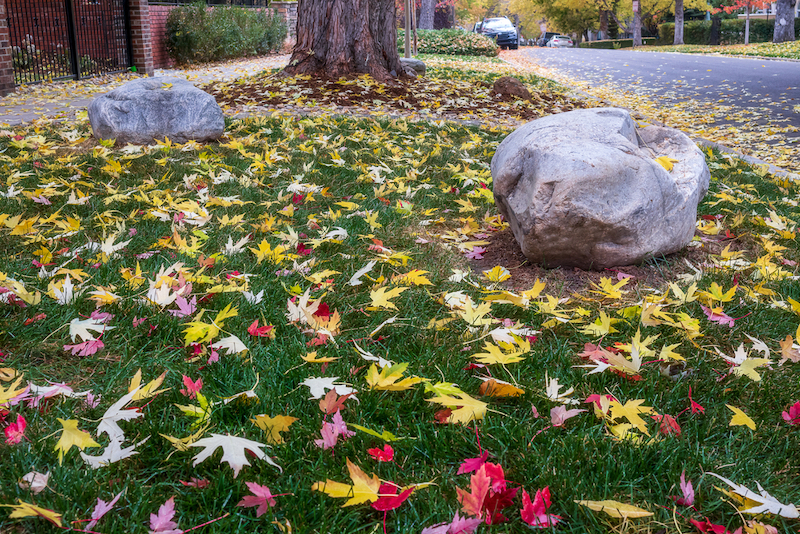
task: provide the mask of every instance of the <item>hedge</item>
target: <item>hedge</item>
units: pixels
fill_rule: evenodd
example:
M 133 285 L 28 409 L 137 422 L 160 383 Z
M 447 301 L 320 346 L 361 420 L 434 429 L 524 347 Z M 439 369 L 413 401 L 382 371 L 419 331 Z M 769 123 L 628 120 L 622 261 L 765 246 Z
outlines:
M 624 48 L 629 48 L 633 47 L 633 39 L 616 39 L 612 40 L 604 40 L 583 42 L 578 45 L 581 48 L 605 49 Z M 651 37 L 649 38 L 642 38 L 642 45 L 651 45 L 656 43 L 656 38 Z
M 259 9 L 248 9 L 240 7 L 207 7 L 204 1 L 189 5 L 178 7 L 170 11 L 166 24 L 166 47 L 171 57 L 179 64 L 194 62 L 206 62 L 265 54 L 280 49 L 287 35 L 287 29 L 282 16 Z
M 720 27 L 720 44 L 726 45 L 731 44 L 744 44 L 745 20 L 741 19 L 722 19 Z M 712 21 L 689 21 L 684 24 L 684 43 L 705 45 L 709 42 Z M 769 42 L 773 39 L 774 25 L 774 20 L 750 19 L 750 43 Z M 659 26 L 659 36 L 657 45 L 671 45 L 674 41 L 674 23 L 664 23 Z M 800 39 L 800 25 L 795 24 L 795 39 Z
M 430 54 L 486 56 L 498 56 L 498 48 L 495 41 L 477 33 L 456 29 L 443 29 L 439 30 L 417 30 L 418 53 Z M 404 30 L 398 28 L 398 38 L 397 42 L 398 50 L 404 50 Z

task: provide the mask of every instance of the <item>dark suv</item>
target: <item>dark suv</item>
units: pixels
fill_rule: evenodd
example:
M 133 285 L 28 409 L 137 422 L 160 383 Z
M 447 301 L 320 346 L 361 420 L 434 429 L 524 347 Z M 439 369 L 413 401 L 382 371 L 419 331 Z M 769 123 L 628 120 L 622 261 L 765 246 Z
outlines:
M 516 29 L 509 19 L 505 17 L 495 18 L 486 19 L 481 26 L 480 32 L 490 38 L 495 40 L 498 46 L 505 48 L 517 49 L 519 45 L 519 41 Z

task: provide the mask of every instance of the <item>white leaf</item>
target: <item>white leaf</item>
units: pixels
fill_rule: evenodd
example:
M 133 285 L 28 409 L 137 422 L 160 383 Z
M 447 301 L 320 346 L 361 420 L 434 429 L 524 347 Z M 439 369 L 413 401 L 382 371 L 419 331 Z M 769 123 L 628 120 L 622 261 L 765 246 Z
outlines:
M 348 283 L 351 286 L 355 286 L 360 285 L 363 283 L 360 279 L 363 275 L 371 271 L 375 265 L 377 261 L 369 261 L 366 265 L 357 271 L 351 278 Z
M 228 256 L 237 254 L 242 252 L 245 246 L 250 242 L 250 238 L 247 235 L 234 244 L 230 235 L 224 249 L 224 254 L 228 255 Z
M 252 292 L 246 291 L 242 292 L 242 294 L 249 304 L 258 304 L 262 302 L 264 294 L 264 290 L 260 290 L 257 294 L 250 293 Z
M 123 249 L 131 240 L 129 240 L 119 243 L 115 244 L 114 241 L 117 237 L 117 234 L 113 234 L 103 241 L 100 246 L 100 250 L 109 257 L 112 257 L 119 250 Z
M 337 395 L 345 395 L 358 392 L 355 389 L 343 384 L 335 384 L 334 382 L 340 378 L 338 377 L 311 377 L 304 380 L 301 384 L 310 388 L 311 399 L 319 399 L 325 396 L 325 395 L 328 390 L 332 390 L 336 391 Z M 355 396 L 350 397 L 357 400 Z
M 259 459 L 265 460 L 270 464 L 278 468 L 282 473 L 282 469 L 275 462 L 260 449 L 267 445 L 240 437 L 212 433 L 210 438 L 203 438 L 188 446 L 193 447 L 203 447 L 204 449 L 193 458 L 193 466 L 196 466 L 203 461 L 211 456 L 220 446 L 224 452 L 220 462 L 227 462 L 234 471 L 234 478 L 236 478 L 244 465 L 251 465 L 246 458 L 245 451 L 249 450 Z
M 794 504 L 785 505 L 781 503 L 764 490 L 758 482 L 755 482 L 760 492 L 758 495 L 744 486 L 735 483 L 715 473 L 709 472 L 707 474 L 711 475 L 721 480 L 730 486 L 734 492 L 746 499 L 760 503 L 762 505 L 742 510 L 740 510 L 744 513 L 754 514 L 769 513 L 792 519 L 800 517 L 800 514 Z
M 35 471 L 31 471 L 22 477 L 21 481 L 18 484 L 21 489 L 31 491 L 35 494 L 37 494 L 44 490 L 47 486 L 50 475 L 50 472 L 43 474 Z
M 220 351 L 224 349 L 228 355 L 240 353 L 249 350 L 240 339 L 236 335 L 231 335 L 211 344 L 211 348 Z
M 382 368 L 389 366 L 391 366 L 393 362 L 385 359 L 381 357 L 378 357 L 367 351 L 363 349 L 354 342 L 353 343 L 356 350 L 361 356 L 365 360 L 377 362 L 378 366 Z
M 125 441 L 125 437 L 124 433 L 117 423 L 119 421 L 127 421 L 138 418 L 144 414 L 136 409 L 124 409 L 125 406 L 132 401 L 142 387 L 138 387 L 133 390 L 122 397 L 110 407 L 106 411 L 101 419 L 96 431 L 98 437 L 105 432 L 112 441 L 119 440 L 121 443 Z
M 579 404 L 579 401 L 569 398 L 569 395 L 574 392 L 574 388 L 569 388 L 561 394 L 560 390 L 563 386 L 559 384 L 557 378 L 550 379 L 546 371 L 546 396 L 551 400 L 565 404 Z
M 101 319 L 87 318 L 89 319 L 82 320 L 75 318 L 69 323 L 71 328 L 69 328 L 71 340 L 75 342 L 77 336 L 83 341 L 87 341 L 95 339 L 93 335 L 89 333 L 89 329 L 99 333 L 116 328 L 115 327 L 106 325 Z
M 150 435 L 143 440 L 127 448 L 121 448 L 122 440 L 113 439 L 110 443 L 99 456 L 90 456 L 80 451 L 80 455 L 91 468 L 97 469 L 111 464 L 139 453 L 134 449 L 149 440 Z
M 768 346 L 762 341 L 747 334 L 744 335 L 749 338 L 753 344 L 753 349 L 762 353 L 765 359 L 770 359 L 770 350 Z
M 58 303 L 62 305 L 66 305 L 72 303 L 75 299 L 76 295 L 74 293 L 74 285 L 69 275 L 67 275 L 60 290 L 54 284 L 53 288 L 53 293 Z

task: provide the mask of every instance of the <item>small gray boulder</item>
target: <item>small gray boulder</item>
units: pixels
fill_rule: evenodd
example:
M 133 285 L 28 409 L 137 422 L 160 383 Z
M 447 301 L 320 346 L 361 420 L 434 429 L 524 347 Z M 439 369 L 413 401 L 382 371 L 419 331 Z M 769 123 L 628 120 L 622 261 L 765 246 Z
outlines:
M 597 269 L 634 264 L 651 257 L 678 251 L 691 241 L 695 230 L 697 205 L 707 192 L 710 176 L 703 154 L 685 134 L 677 130 L 652 126 L 638 129 L 626 109 L 596 108 L 551 115 L 531 122 L 517 129 L 500 144 L 491 162 L 494 197 L 499 210 L 507 220 L 525 256 L 532 261 L 549 267 L 562 266 Z M 670 172 L 655 160 L 661 155 L 677 160 Z
M 413 58 L 400 58 L 400 61 L 406 71 L 410 68 L 414 70 L 417 76 L 424 76 L 426 71 L 426 66 L 424 62 L 420 60 Z
M 174 142 L 183 143 L 192 140 L 203 142 L 218 139 L 224 132 L 224 117 L 221 109 L 211 95 L 197 88 L 187 80 L 169 77 L 138 78 L 93 100 L 88 109 L 89 120 L 95 137 L 102 139 L 116 139 L 118 143 L 150 144 L 157 140 L 163 141 L 165 137 Z

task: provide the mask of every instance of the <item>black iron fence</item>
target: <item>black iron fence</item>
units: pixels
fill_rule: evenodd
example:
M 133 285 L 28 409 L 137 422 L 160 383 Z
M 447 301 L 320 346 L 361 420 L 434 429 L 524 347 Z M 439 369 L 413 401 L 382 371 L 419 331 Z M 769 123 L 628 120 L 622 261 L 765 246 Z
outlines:
M 128 0 L 6 0 L 12 59 L 16 83 L 21 84 L 68 78 L 77 79 L 127 70 L 132 64 Z
M 148 4 L 155 5 L 183 5 L 195 3 L 198 1 L 205 2 L 206 5 L 213 6 L 224 5 L 246 7 L 269 7 L 270 3 L 270 0 L 194 0 L 150 0 Z

